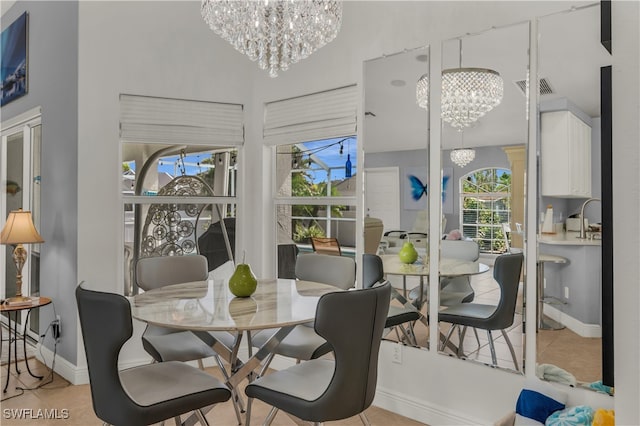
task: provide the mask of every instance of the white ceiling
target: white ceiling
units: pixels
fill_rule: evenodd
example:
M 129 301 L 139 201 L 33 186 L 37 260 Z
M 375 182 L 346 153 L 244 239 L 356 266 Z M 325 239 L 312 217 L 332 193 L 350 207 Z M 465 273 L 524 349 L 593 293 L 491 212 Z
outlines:
M 529 23 L 524 23 L 462 37 L 462 66 L 488 68 L 498 71 L 504 80 L 504 97 L 502 103 L 461 134 L 445 123 L 442 130 L 443 148 L 448 149 L 458 146 L 500 146 L 526 143 L 527 137 L 526 112 L 526 97 L 514 82 L 526 79 L 529 65 Z M 599 79 L 600 67 L 611 63 L 610 56 L 600 43 L 600 7 L 590 7 L 585 9 L 541 18 L 539 22 L 539 76 L 547 79 L 555 93 L 540 97 L 541 103 L 558 98 L 566 98 L 591 117 L 600 117 L 600 96 Z M 376 115 L 365 115 L 364 134 L 366 152 L 377 152 L 426 148 L 428 143 L 427 126 L 427 111 L 418 107 L 415 100 L 415 84 L 420 76 L 428 71 L 428 63 L 416 61 L 416 56 L 428 52 L 428 47 L 369 61 L 365 64 L 365 111 Z M 459 39 L 442 43 L 442 68 L 459 67 Z M 405 86 L 397 87 L 390 84 L 394 80 L 404 80 Z

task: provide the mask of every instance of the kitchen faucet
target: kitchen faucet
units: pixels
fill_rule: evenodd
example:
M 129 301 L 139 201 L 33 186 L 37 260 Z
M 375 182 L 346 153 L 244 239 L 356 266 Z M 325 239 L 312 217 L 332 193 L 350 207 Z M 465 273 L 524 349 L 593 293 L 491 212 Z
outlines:
M 587 238 L 586 231 L 584 224 L 584 212 L 585 208 L 590 202 L 595 201 L 601 201 L 601 199 L 597 198 L 588 198 L 582 205 L 580 213 L 580 231 L 579 236 L 578 238 L 582 239 L 586 239 Z

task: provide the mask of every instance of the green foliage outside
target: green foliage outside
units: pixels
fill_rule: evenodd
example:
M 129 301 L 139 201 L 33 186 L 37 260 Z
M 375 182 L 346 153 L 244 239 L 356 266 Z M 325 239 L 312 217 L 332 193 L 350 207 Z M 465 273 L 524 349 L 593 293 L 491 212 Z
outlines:
M 470 174 L 462 183 L 463 211 L 463 233 L 465 237 L 471 238 L 478 242 L 481 252 L 502 253 L 507 251 L 501 224 L 510 221 L 511 203 L 510 191 L 511 185 L 511 172 L 503 169 L 483 169 Z
M 294 231 L 292 238 L 296 243 L 308 243 L 310 237 L 322 237 L 326 236 L 323 228 L 316 217 L 323 211 L 323 216 L 325 215 L 324 210 L 328 207 L 325 205 L 305 205 L 297 204 L 292 206 L 292 217 L 303 217 L 307 219 L 292 219 Z M 291 184 L 291 195 L 294 197 L 330 197 L 340 196 L 339 192 L 335 186 L 332 186 L 329 196 L 327 193 L 327 181 L 313 183 L 311 172 L 307 171 L 311 164 L 307 161 L 301 161 L 298 167 L 298 172 L 292 173 Z M 346 206 L 334 206 L 329 207 L 331 208 L 331 217 L 342 217 L 342 211 L 346 210 Z M 292 146 L 292 157 L 299 151 L 298 147 Z M 326 221 L 322 221 L 327 225 Z

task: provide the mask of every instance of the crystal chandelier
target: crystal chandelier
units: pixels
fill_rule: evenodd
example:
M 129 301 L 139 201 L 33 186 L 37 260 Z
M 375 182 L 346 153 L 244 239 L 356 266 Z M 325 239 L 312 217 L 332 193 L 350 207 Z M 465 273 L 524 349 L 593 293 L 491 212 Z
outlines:
M 452 127 L 460 130 L 469 126 L 501 102 L 503 95 L 503 80 L 496 71 L 478 68 L 457 68 L 442 71 L 442 99 L 441 108 L 443 120 L 450 123 Z M 418 81 L 416 87 L 416 100 L 418 105 L 423 108 L 428 109 L 429 95 L 429 77 L 425 73 Z
M 259 1 L 217 0 L 202 0 L 201 13 L 205 21 L 213 31 L 231 44 L 237 50 L 246 55 L 253 61 L 257 60 L 261 69 L 268 69 L 270 77 L 276 77 L 279 70 L 285 71 L 293 64 L 307 57 L 316 50 L 333 40 L 340 29 L 342 16 L 342 2 L 333 0 L 263 0 Z
M 469 126 L 495 107 L 500 104 L 503 96 L 503 81 L 499 73 L 490 69 L 476 68 L 456 68 L 442 71 L 442 97 L 441 108 L 442 119 L 447 122 L 453 127 L 459 130 Z
M 450 155 L 451 161 L 460 167 L 464 167 L 465 166 L 474 160 L 475 156 L 475 150 L 468 148 L 459 148 L 451 151 Z

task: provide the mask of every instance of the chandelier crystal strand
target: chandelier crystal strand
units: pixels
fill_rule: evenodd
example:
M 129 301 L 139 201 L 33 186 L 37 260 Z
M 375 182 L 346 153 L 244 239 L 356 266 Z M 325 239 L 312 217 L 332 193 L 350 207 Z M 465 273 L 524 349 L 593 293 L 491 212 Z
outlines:
M 428 109 L 429 97 L 429 78 L 428 74 L 423 74 L 419 79 L 416 86 L 416 100 L 419 107 L 426 109 Z
M 279 71 L 286 71 L 290 66 L 307 57 L 316 50 L 335 39 L 340 29 L 342 17 L 342 1 L 318 0 L 264 0 L 258 1 L 218 0 L 202 0 L 201 13 L 204 20 L 214 32 L 230 43 L 238 51 L 246 55 L 253 61 L 257 61 L 260 68 L 268 70 L 271 77 L 276 77 Z
M 500 104 L 504 92 L 503 81 L 499 73 L 490 69 L 476 68 L 456 68 L 442 71 L 442 119 L 458 130 L 468 127 L 495 107 Z
M 452 162 L 460 167 L 464 167 L 475 159 L 475 150 L 467 148 L 458 148 L 460 149 L 455 149 L 451 151 L 450 156 Z

